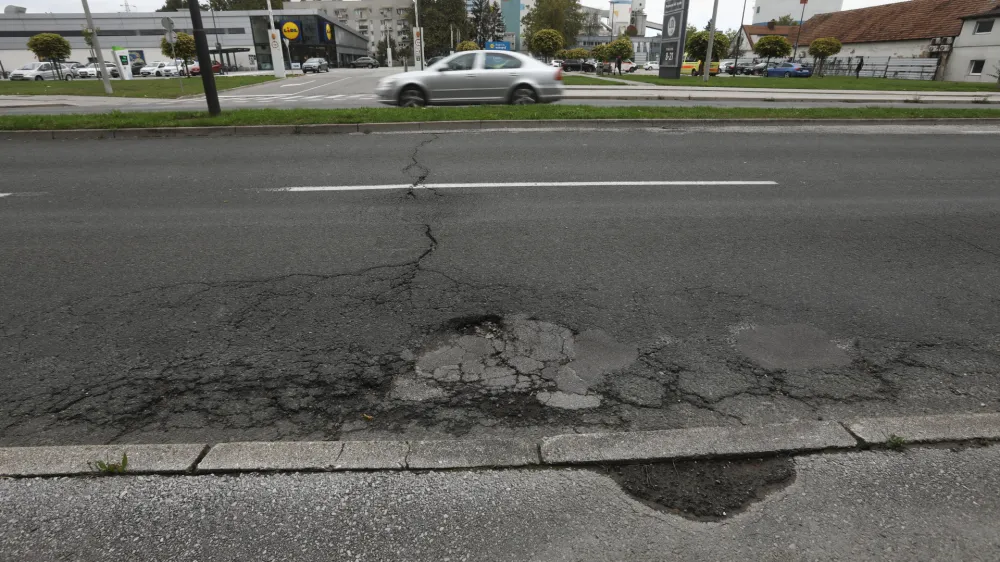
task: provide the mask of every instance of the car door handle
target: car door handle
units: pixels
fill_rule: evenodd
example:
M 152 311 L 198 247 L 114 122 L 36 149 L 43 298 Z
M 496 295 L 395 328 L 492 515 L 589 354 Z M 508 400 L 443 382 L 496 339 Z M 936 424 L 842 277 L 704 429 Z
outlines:
M 519 76 L 519 73 L 515 72 L 512 72 L 508 75 L 515 77 Z

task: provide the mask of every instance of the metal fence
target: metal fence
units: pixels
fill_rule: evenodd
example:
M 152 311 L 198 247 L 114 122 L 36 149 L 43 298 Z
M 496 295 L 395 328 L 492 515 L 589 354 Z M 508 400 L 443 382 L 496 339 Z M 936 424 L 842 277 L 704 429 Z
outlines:
M 883 57 L 836 57 L 827 59 L 823 66 L 823 73 L 827 75 L 854 76 L 857 72 L 858 63 L 862 63 L 860 78 L 869 77 L 920 80 L 933 80 L 940 59 L 934 58 Z M 816 70 L 819 66 L 817 61 Z

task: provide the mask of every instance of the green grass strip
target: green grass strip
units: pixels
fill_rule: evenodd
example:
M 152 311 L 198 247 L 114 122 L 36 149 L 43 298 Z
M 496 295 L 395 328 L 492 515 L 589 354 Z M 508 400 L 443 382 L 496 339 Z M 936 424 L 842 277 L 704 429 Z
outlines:
M 226 111 L 214 119 L 203 112 L 116 112 L 93 114 L 36 114 L 0 116 L 0 130 L 22 130 L 96 128 L 108 129 L 160 127 L 332 124 L 377 123 L 429 121 L 577 119 L 902 119 L 925 118 L 953 119 L 970 118 L 1000 118 L 1000 109 L 900 108 L 854 107 L 784 109 L 780 108 L 628 106 L 537 105 L 533 106 L 480 106 L 464 107 L 317 109 L 245 109 Z
M 584 75 L 573 75 L 563 74 L 563 83 L 567 86 L 629 86 L 626 84 L 622 84 L 618 82 L 611 81 Z
M 204 94 L 201 76 L 179 79 L 156 79 L 112 80 L 113 97 L 148 98 L 175 98 L 185 95 Z M 102 80 L 92 79 L 78 79 L 71 81 L 55 81 L 51 80 L 37 81 L 0 81 L 0 95 L 64 95 L 87 96 L 105 96 Z M 275 80 L 274 76 L 216 76 L 217 87 L 219 91 Z M 182 95 L 180 83 L 182 80 L 184 89 Z
M 653 75 L 622 75 L 621 79 L 657 85 L 691 87 L 804 89 L 855 90 L 897 91 L 942 91 L 992 92 L 1000 93 L 1000 86 L 995 82 L 951 82 L 872 78 L 859 78 L 837 76 L 798 78 L 771 78 L 740 76 L 730 76 L 712 77 L 707 84 L 699 77 L 683 76 L 679 79 L 663 79 Z

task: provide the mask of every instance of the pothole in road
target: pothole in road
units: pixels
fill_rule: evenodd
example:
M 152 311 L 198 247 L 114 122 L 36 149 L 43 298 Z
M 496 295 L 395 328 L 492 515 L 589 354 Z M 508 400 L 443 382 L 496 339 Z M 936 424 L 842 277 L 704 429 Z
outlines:
M 608 373 L 627 366 L 638 358 L 638 346 L 620 343 L 600 329 L 576 333 L 565 327 L 523 315 L 489 316 L 454 318 L 420 350 L 404 354 L 404 359 L 414 360 L 414 371 L 394 378 L 390 397 L 400 401 L 419 402 L 469 394 L 470 389 L 483 396 L 512 393 L 531 394 L 540 405 L 565 410 L 591 409 L 602 405 L 602 396 L 594 391 Z
M 690 519 L 706 521 L 717 521 L 741 512 L 753 503 L 791 484 L 795 478 L 794 461 L 790 458 L 775 457 L 738 460 L 699 460 L 621 465 L 603 467 L 599 469 L 614 479 L 625 492 L 652 508 L 677 514 Z

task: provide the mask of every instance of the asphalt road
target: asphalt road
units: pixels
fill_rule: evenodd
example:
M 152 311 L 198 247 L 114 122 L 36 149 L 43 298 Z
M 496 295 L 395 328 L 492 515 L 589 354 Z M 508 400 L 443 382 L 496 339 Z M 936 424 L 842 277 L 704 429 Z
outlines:
M 994 161 L 997 127 L 756 127 L 628 131 L 542 131 L 0 143 L 0 262 L 7 265 L 0 274 L 0 445 L 380 437 L 532 435 L 603 429 L 644 429 L 914 413 L 998 411 L 1000 360 L 1000 202 Z M 641 184 L 648 181 L 737 182 L 724 184 Z M 295 187 L 324 188 L 319 191 L 269 191 Z
M 640 467 L 646 478 L 697 478 L 692 485 L 678 489 L 668 483 L 659 488 L 663 496 L 655 503 L 633 497 L 600 470 L 549 469 L 543 470 L 343 473 L 222 476 L 0 479 L 0 559 L 25 561 L 126 559 L 149 561 L 199 560 L 284 561 L 640 561 L 799 560 L 822 561 L 995 561 L 1000 550 L 998 448 L 916 449 L 901 453 L 875 451 L 783 459 L 792 469 L 791 477 L 763 488 L 741 468 L 759 462 L 679 463 Z M 726 489 L 743 498 L 708 521 L 692 517 L 691 511 Z

